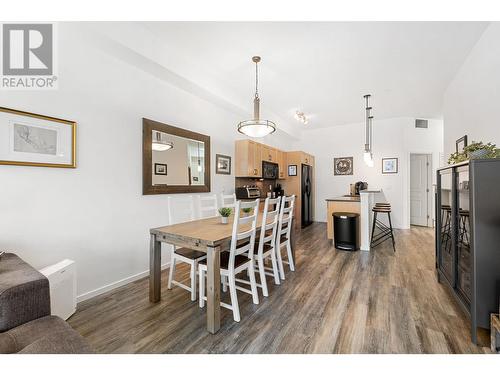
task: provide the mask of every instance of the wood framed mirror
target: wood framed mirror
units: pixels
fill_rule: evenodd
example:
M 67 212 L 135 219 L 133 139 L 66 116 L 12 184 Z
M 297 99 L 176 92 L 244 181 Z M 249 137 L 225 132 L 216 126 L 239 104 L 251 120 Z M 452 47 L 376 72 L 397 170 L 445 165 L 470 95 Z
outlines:
M 210 137 L 205 135 L 148 119 L 143 118 L 143 195 L 210 192 Z

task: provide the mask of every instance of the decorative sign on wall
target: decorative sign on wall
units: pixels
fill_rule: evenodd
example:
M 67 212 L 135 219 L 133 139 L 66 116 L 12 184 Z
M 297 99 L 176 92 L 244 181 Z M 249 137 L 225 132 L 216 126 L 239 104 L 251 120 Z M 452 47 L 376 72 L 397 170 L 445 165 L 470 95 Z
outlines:
M 334 158 L 334 175 L 353 175 L 353 157 L 341 157 L 339 158 Z
M 394 174 L 398 173 L 398 158 L 383 158 L 382 161 L 382 173 L 385 174 Z
M 33 166 L 76 168 L 76 122 L 6 108 L 0 107 L 0 164 Z
M 216 174 L 221 174 L 230 175 L 231 173 L 231 157 L 226 155 L 216 154 Z
M 289 165 L 288 168 L 288 176 L 297 176 L 297 165 Z

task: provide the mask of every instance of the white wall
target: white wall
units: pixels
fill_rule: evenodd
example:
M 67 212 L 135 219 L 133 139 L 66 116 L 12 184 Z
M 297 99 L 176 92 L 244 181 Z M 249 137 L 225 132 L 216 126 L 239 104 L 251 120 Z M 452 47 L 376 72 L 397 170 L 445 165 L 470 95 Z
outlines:
M 442 150 L 442 120 L 429 120 L 429 129 L 418 129 L 414 127 L 414 118 L 399 118 L 374 121 L 373 125 L 374 141 L 373 146 L 375 165 L 371 168 L 366 165 L 363 160 L 364 136 L 364 123 L 351 124 L 313 130 L 303 131 L 301 141 L 296 144 L 296 149 L 301 149 L 315 156 L 316 174 L 316 198 L 315 203 L 316 221 L 326 221 L 326 204 L 325 199 L 343 195 L 349 194 L 349 185 L 358 181 L 367 181 L 369 189 L 382 189 L 386 199 L 391 203 L 393 211 L 393 226 L 397 228 L 409 228 L 409 153 L 433 153 L 433 168 L 439 165 L 439 154 Z M 354 157 L 354 174 L 349 176 L 334 176 L 333 167 L 333 157 L 350 157 Z M 381 159 L 387 157 L 399 157 L 399 173 L 392 175 L 381 173 Z
M 492 142 L 500 146 L 500 124 L 498 119 L 500 102 L 500 22 L 492 22 L 472 50 L 464 63 L 447 89 L 444 96 L 444 126 L 445 160 L 449 159 L 449 154 L 455 151 L 455 140 L 467 134 L 469 142 L 474 141 Z
M 168 224 L 167 199 L 166 195 L 142 196 L 142 118 L 145 117 L 206 134 L 211 136 L 212 192 L 234 192 L 234 176 L 215 175 L 215 153 L 234 155 L 234 139 L 238 137 L 235 125 L 241 120 L 240 116 L 180 89 L 134 65 L 130 65 L 88 38 L 87 28 L 82 25 L 61 23 L 59 27 L 59 89 L 52 91 L 0 91 L 0 100 L 3 106 L 76 121 L 78 125 L 77 140 L 77 169 L 65 169 L 12 166 L 0 166 L 0 249 L 14 251 L 38 269 L 66 258 L 76 260 L 78 272 L 78 294 L 87 297 L 109 285 L 142 273 L 148 269 L 150 228 Z M 277 142 L 271 138 L 267 143 Z

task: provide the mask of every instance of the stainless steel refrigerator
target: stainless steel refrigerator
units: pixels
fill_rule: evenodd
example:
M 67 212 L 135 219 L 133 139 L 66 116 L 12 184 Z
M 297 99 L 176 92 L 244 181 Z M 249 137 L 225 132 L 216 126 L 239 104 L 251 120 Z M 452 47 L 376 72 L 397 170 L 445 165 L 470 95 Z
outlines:
M 312 202 L 312 167 L 308 165 L 302 164 L 302 170 L 301 179 L 302 177 L 301 186 L 301 226 L 306 227 L 311 224 L 313 220 L 312 215 L 312 209 L 313 211 Z

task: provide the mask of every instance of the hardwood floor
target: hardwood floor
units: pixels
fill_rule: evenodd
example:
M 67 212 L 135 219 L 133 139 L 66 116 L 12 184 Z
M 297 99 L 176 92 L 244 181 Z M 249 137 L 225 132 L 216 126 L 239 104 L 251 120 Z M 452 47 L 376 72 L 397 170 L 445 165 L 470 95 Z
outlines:
M 489 348 L 475 346 L 470 341 L 468 321 L 445 287 L 437 283 L 434 266 L 433 229 L 415 227 L 409 230 L 396 230 L 397 251 L 394 255 L 388 241 L 371 252 L 348 252 L 335 250 L 326 237 L 326 224 L 316 223 L 296 234 L 296 272 L 287 271 L 286 280 L 276 287 L 268 277 L 269 297 L 261 297 L 260 305 L 253 305 L 249 295 L 238 293 L 241 313 L 241 323 L 233 322 L 231 311 L 223 308 L 221 330 L 214 336 L 206 331 L 205 309 L 199 309 L 198 302 L 191 302 L 188 293 L 178 287 L 168 291 L 166 287 L 167 274 L 162 277 L 162 301 L 156 305 L 148 302 L 148 278 L 142 279 L 82 303 L 69 323 L 86 338 L 96 351 L 102 353 L 488 353 Z M 188 267 L 179 266 L 179 274 L 187 281 Z M 230 296 L 223 294 L 224 301 Z

